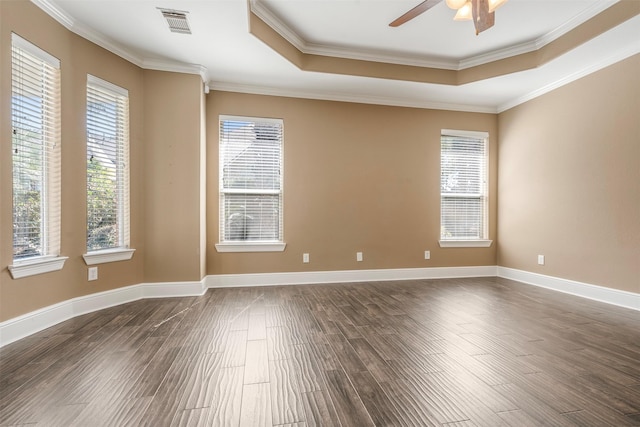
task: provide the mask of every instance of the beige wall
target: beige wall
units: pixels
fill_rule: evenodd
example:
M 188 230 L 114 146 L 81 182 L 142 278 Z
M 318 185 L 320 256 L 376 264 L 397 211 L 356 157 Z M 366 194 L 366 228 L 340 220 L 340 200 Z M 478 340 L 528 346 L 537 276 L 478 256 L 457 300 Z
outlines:
M 144 221 L 145 239 L 144 277 L 146 282 L 200 281 L 202 277 L 201 272 L 201 228 L 201 179 L 201 164 L 200 160 L 202 135 L 201 124 L 201 114 L 203 88 L 200 76 L 148 70 L 144 70 L 145 103 L 144 119 L 145 127 L 144 190 L 145 217 Z
M 143 128 L 143 73 L 139 68 L 69 32 L 28 1 L 0 1 L 0 90 L 1 94 L 0 137 L 0 201 L 0 321 L 53 304 L 79 296 L 142 282 L 143 274 L 142 256 L 144 245 L 142 233 L 142 200 Z M 16 33 L 58 58 L 61 63 L 62 91 L 62 191 L 61 254 L 69 257 L 62 271 L 13 280 L 6 267 L 12 263 L 11 108 L 11 31 Z M 89 73 L 129 90 L 131 122 L 131 245 L 138 250 L 131 261 L 99 265 L 99 280 L 87 282 L 87 268 L 81 256 L 86 250 L 86 151 L 85 140 L 86 76 Z
M 442 128 L 485 131 L 490 132 L 490 212 L 490 237 L 496 239 L 496 224 L 497 116 L 492 114 L 465 113 L 228 93 L 212 92 L 208 97 L 207 113 L 208 117 L 208 274 L 342 270 L 492 265 L 496 264 L 496 248 L 442 249 L 438 247 L 439 227 L 440 132 Z M 220 114 L 280 118 L 284 119 L 284 237 L 287 247 L 284 253 L 217 253 L 213 247 L 218 241 L 218 118 Z M 302 252 L 310 253 L 311 263 L 302 264 Z M 364 262 L 356 262 L 356 251 L 364 252 Z M 431 250 L 431 260 L 424 260 L 424 250 Z
M 640 293 L 640 129 L 639 56 L 632 58 L 499 115 L 453 112 L 214 92 L 203 98 L 200 76 L 143 70 L 68 31 L 27 0 L 0 1 L 0 318 L 0 322 L 65 300 L 139 283 L 195 281 L 208 274 L 491 265 L 501 265 Z M 6 267 L 12 262 L 10 79 L 10 43 L 12 30 L 62 60 L 62 255 L 70 257 L 62 271 L 13 280 Z M 213 246 L 218 240 L 218 118 L 220 114 L 283 118 L 285 125 L 285 162 L 284 211 L 286 251 L 282 253 L 243 254 L 217 253 Z M 131 107 L 131 242 L 136 251 L 133 260 L 99 265 L 99 281 L 87 282 L 87 268 L 82 259 L 86 238 L 85 105 L 87 72 L 129 90 Z M 439 249 L 439 137 L 441 128 L 488 131 L 490 135 L 490 238 L 497 240 L 491 248 Z M 547 266 L 536 266 L 536 254 L 547 256 Z M 302 264 L 302 252 L 311 253 L 311 264 Z M 364 262 L 355 262 L 355 251 L 364 251 Z M 431 250 L 432 260 L 423 260 L 423 250 Z
M 501 114 L 499 118 L 500 147 L 499 152 L 499 265 L 633 292 L 640 293 L 640 78 L 640 54 L 595 73 Z M 546 255 L 545 266 L 537 266 L 537 254 Z

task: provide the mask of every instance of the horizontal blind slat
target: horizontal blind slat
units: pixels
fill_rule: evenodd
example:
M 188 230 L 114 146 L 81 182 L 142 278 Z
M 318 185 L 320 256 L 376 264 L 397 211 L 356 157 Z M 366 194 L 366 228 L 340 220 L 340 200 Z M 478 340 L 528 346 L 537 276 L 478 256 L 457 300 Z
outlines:
M 13 259 L 19 259 L 36 256 L 55 255 L 59 254 L 60 222 L 60 86 L 58 62 L 45 52 L 17 36 L 12 35 L 12 94 L 11 103 L 13 135 L 12 140 L 12 151 L 13 224 Z
M 249 240 L 254 241 L 282 241 L 282 142 L 283 132 L 282 121 L 270 120 L 235 118 L 225 116 L 220 118 L 220 190 L 221 206 L 220 219 L 221 241 Z
M 484 239 L 486 230 L 486 175 L 487 171 L 486 166 L 487 158 L 485 137 L 441 135 L 441 239 Z
M 128 161 L 128 91 L 92 76 L 88 76 L 87 93 L 87 203 L 87 250 L 92 251 L 129 246 L 129 202 Z

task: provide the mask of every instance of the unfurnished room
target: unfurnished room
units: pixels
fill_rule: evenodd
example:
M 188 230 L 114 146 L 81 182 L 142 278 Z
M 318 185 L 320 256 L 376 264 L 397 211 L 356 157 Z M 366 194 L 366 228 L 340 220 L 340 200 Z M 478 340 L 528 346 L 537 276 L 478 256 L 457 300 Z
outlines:
M 0 426 L 260 426 L 607 427 L 640 426 L 640 0 L 0 0 Z

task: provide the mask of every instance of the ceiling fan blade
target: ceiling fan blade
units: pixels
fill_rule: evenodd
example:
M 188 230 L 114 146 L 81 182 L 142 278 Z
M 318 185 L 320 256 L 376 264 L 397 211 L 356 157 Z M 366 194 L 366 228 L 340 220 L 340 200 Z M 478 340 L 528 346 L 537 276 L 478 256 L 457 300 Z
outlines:
M 490 28 L 494 25 L 495 21 L 495 12 L 489 12 L 489 0 L 473 0 L 472 6 L 472 10 L 474 25 L 476 29 L 476 35 Z
M 416 17 L 425 12 L 443 0 L 425 0 L 389 24 L 389 26 L 393 27 L 397 27 Z

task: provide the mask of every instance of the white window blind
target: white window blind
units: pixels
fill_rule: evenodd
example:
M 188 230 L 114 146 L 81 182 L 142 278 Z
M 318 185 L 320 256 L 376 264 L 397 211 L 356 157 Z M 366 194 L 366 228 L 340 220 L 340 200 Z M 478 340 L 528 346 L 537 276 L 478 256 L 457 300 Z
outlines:
M 282 226 L 282 203 L 283 125 L 282 120 L 220 116 L 220 242 L 282 242 L 283 237 Z
M 481 132 L 447 131 L 443 130 L 441 137 L 441 240 L 475 240 L 486 239 L 488 235 L 488 181 L 487 163 L 488 155 L 487 150 L 488 134 Z
M 60 65 L 58 60 L 42 50 L 16 35 L 12 33 L 12 89 L 11 106 L 12 128 L 12 175 L 13 197 L 13 259 L 18 260 L 32 257 L 57 256 L 60 250 L 60 170 L 61 141 L 60 120 Z
M 129 108 L 128 91 L 89 74 L 87 86 L 87 113 L 86 120 L 87 142 L 87 251 L 93 251 L 118 248 L 127 248 L 129 244 Z

